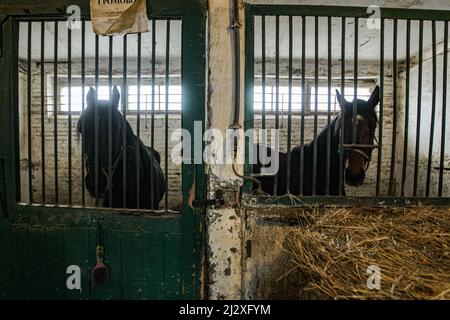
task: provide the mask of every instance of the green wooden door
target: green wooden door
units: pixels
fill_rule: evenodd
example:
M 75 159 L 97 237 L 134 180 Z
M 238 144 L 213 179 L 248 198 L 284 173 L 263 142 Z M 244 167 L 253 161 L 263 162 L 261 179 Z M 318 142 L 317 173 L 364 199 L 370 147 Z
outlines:
M 204 170 L 202 164 L 182 166 L 183 207 L 180 214 L 165 214 L 156 217 L 143 214 L 126 214 L 118 210 L 18 205 L 19 195 L 18 120 L 18 24 L 15 18 L 23 16 L 61 16 L 72 3 L 68 1 L 40 1 L 38 5 L 28 0 L 3 1 L 0 5 L 1 37 L 0 77 L 0 159 L 2 164 L 0 182 L 3 197 L 0 219 L 0 297 L 4 299 L 19 298 L 30 299 L 184 299 L 200 298 L 201 224 L 201 212 L 190 205 L 194 194 L 197 199 L 204 197 Z M 182 127 L 193 133 L 194 121 L 204 121 L 205 77 L 205 23 L 206 11 L 205 2 L 201 0 L 148 0 L 147 10 L 150 17 L 179 17 L 182 21 L 182 84 L 183 88 Z M 105 261 L 110 268 L 110 282 L 105 286 L 93 288 L 90 283 L 90 272 L 96 261 L 97 225 L 102 225 L 105 252 Z M 78 265 L 81 269 L 81 290 L 69 290 L 66 285 L 67 276 L 66 270 L 69 265 Z M 89 19 L 89 1 L 80 1 L 81 13 Z

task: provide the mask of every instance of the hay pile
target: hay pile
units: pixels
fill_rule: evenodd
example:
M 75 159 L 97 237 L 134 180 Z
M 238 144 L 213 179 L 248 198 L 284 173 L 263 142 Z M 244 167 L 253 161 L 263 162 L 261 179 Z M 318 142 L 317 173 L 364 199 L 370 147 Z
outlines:
M 283 245 L 296 269 L 300 271 L 301 286 L 299 298 L 332 299 L 450 299 L 450 209 L 414 208 L 415 209 L 395 210 L 333 209 L 304 213 L 299 218 L 301 226 Z M 367 286 L 367 268 L 373 265 L 379 266 L 381 274 L 380 290 L 370 290 Z

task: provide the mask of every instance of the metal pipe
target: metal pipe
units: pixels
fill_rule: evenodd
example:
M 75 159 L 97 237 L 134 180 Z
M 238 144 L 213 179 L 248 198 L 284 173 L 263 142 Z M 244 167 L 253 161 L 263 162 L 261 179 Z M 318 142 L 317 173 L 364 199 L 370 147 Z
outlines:
M 418 78 L 417 110 L 416 131 L 416 144 L 415 155 L 414 176 L 413 193 L 413 197 L 417 197 L 418 183 L 419 163 L 419 159 L 421 126 L 420 127 L 421 121 L 421 114 L 422 92 L 423 66 L 423 43 L 424 27 L 422 19 L 419 25 L 419 55 Z
M 381 169 L 382 161 L 382 156 L 383 134 L 383 125 L 384 117 L 383 119 L 384 97 L 384 50 L 385 28 L 385 20 L 381 18 L 380 24 L 381 22 L 380 31 L 380 91 L 379 114 L 379 118 L 378 141 L 381 148 L 378 148 L 377 169 L 376 186 L 376 196 L 378 197 L 380 194 Z
M 151 100 L 151 147 L 154 151 L 154 139 L 155 117 L 155 91 L 156 69 L 156 21 L 153 17 L 152 22 L 152 33 L 151 42 L 152 40 L 151 49 L 151 64 L 152 68 L 151 77 L 152 81 Z M 150 174 L 150 178 L 151 190 L 150 189 L 151 208 L 153 208 L 155 200 L 154 197 L 154 192 L 152 192 L 154 189 L 154 170 L 151 170 Z M 151 155 L 153 161 L 153 152 Z
M 397 60 L 397 53 L 398 45 L 397 41 L 398 37 L 398 20 L 394 18 L 394 27 L 393 34 L 394 32 L 393 41 L 393 127 L 392 138 L 391 161 L 390 171 L 389 188 L 389 196 L 394 196 L 395 191 L 394 188 L 395 165 L 396 157 L 396 142 L 397 120 L 397 106 L 398 108 L 397 99 L 397 79 L 398 75 Z
M 45 120 L 44 122 L 45 114 L 45 75 L 45 60 L 45 22 L 41 20 L 41 39 L 40 50 L 41 48 L 40 57 L 40 115 L 41 137 L 41 178 L 42 198 L 42 202 L 45 206 L 46 200 L 46 190 L 45 169 L 46 163 L 45 158 Z
M 411 30 L 411 20 L 407 20 L 407 25 L 406 48 L 406 68 L 405 91 L 405 111 L 404 130 L 403 153 L 403 165 L 402 172 L 401 193 L 401 197 L 404 197 L 405 193 L 406 174 L 407 166 L 408 158 L 407 160 L 408 152 L 408 142 L 409 134 L 408 136 L 409 120 L 409 114 L 410 86 L 410 52 Z
M 340 103 L 342 107 L 341 108 L 341 114 L 340 137 L 340 150 L 343 150 L 344 138 L 345 108 L 343 107 L 345 103 L 345 44 L 346 36 L 345 38 L 346 28 L 346 18 L 342 16 L 341 47 L 341 99 Z M 343 181 L 343 177 L 344 161 L 343 159 L 344 153 L 340 151 L 339 156 L 339 182 L 338 189 L 341 196 L 344 194 Z
M 124 120 L 125 124 L 127 120 L 127 104 L 128 100 L 127 75 L 127 42 L 128 36 L 126 33 L 123 37 L 123 79 L 122 102 L 122 112 Z M 122 170 L 123 192 L 122 196 L 123 200 L 123 207 L 126 208 L 127 206 L 127 173 L 126 175 L 127 167 L 127 152 L 124 152 L 122 154 Z M 122 145 L 125 150 L 126 151 L 127 145 L 127 126 L 123 124 L 122 129 Z
M 57 141 L 58 133 L 58 128 L 57 124 L 58 118 L 57 119 L 58 109 L 58 49 L 58 21 L 54 21 L 54 62 L 53 69 L 54 67 L 53 73 L 54 71 L 53 78 L 53 93 L 54 105 L 53 112 L 54 128 L 53 126 L 54 132 L 53 131 L 54 139 L 54 176 L 55 198 L 55 204 L 58 205 L 59 201 L 59 196 L 58 198 L 59 193 L 58 174 L 58 145 Z
M 85 109 L 85 20 L 83 20 L 81 26 L 81 94 L 82 114 Z M 82 169 L 81 180 L 81 184 L 82 188 L 81 193 L 81 202 L 82 206 L 85 206 L 85 190 L 86 190 L 84 174 L 85 172 L 85 156 L 84 158 L 85 150 L 84 143 L 81 143 L 81 165 Z M 81 134 L 84 139 L 85 136 L 85 122 L 83 118 L 81 125 Z
M 293 35 L 292 16 L 289 16 L 289 43 L 288 74 L 288 116 L 287 149 L 288 156 L 287 159 L 287 164 L 286 189 L 287 193 L 290 193 L 290 182 L 291 172 L 290 168 L 291 162 L 291 146 L 292 114 L 291 115 L 292 108 L 292 69 L 293 57 L 292 59 L 293 51 Z
M 439 177 L 439 181 L 438 196 L 442 198 L 443 192 L 443 183 L 444 169 L 445 147 L 446 127 L 447 105 L 447 95 L 448 73 L 448 41 L 449 33 L 448 26 L 449 24 L 447 20 L 444 25 L 445 30 L 444 31 L 444 40 L 443 63 L 443 86 L 442 109 L 442 114 L 441 137 L 441 152 L 440 156 Z
M 330 183 L 331 149 L 331 132 L 330 128 L 331 122 L 331 98 L 332 76 L 332 17 L 327 17 L 328 22 L 327 24 L 328 30 L 327 34 L 328 38 L 328 62 L 327 60 L 328 68 L 328 93 L 327 116 L 327 145 L 326 166 L 326 177 L 325 194 L 329 196 L 330 187 Z
M 72 43 L 72 35 L 71 30 L 72 29 L 68 28 L 67 51 L 67 64 L 68 72 L 67 76 L 68 88 L 68 144 L 68 195 L 68 202 L 69 206 L 72 205 L 72 151 L 71 153 L 72 147 L 72 106 L 71 102 L 72 86 L 72 64 L 71 62 L 72 58 L 71 54 L 72 48 L 71 49 Z
M 432 159 L 433 155 L 434 133 L 435 124 L 436 104 L 437 78 L 437 54 L 436 31 L 436 21 L 432 21 L 432 66 L 433 70 L 432 75 L 432 105 L 430 133 L 430 138 L 428 158 L 427 164 L 426 187 L 426 197 L 429 197 L 430 193 L 431 175 Z
M 112 182 L 113 177 L 112 166 L 112 110 L 113 106 L 111 104 L 108 109 L 108 174 Z M 113 45 L 113 37 L 109 35 L 109 42 L 108 65 L 108 80 L 109 98 L 110 102 L 112 98 L 112 67 Z M 112 191 L 113 187 L 108 188 L 108 196 L 109 204 L 108 202 L 109 207 L 112 207 Z
M 33 203 L 32 170 L 33 172 L 32 161 L 32 139 L 31 134 L 32 136 L 31 118 L 32 114 L 31 113 L 31 105 L 32 107 L 31 98 L 31 64 L 32 40 L 31 42 L 32 36 L 32 22 L 30 21 L 28 22 L 27 57 L 27 136 L 28 140 L 27 144 L 28 154 L 28 191 L 29 203 Z
M 141 109 L 140 111 L 141 75 L 141 48 L 142 46 L 141 33 L 138 33 L 137 36 L 137 98 L 136 119 L 137 123 L 136 124 L 136 141 L 135 152 L 136 160 L 135 158 L 136 164 L 135 162 L 136 168 L 136 200 L 137 208 L 140 209 L 140 164 L 141 160 L 140 155 L 140 115 Z
M 318 100 L 319 80 L 318 81 L 319 66 L 319 17 L 315 15 L 315 42 L 314 46 L 315 50 L 315 57 L 314 59 L 315 63 L 314 70 L 315 78 L 314 80 L 315 90 L 314 118 L 313 133 L 314 137 L 313 148 L 313 155 L 312 176 L 312 196 L 316 195 L 317 181 L 317 142 L 318 120 L 318 115 L 317 117 L 318 109 Z
M 302 101 L 301 120 L 300 141 L 301 139 L 300 158 L 300 164 L 299 195 L 303 195 L 304 166 L 304 149 L 303 151 L 305 136 L 304 138 L 305 130 L 304 131 L 305 123 L 305 119 L 306 97 L 306 79 L 305 75 L 306 59 L 306 17 L 302 15 L 302 65 L 301 69 L 302 87 Z

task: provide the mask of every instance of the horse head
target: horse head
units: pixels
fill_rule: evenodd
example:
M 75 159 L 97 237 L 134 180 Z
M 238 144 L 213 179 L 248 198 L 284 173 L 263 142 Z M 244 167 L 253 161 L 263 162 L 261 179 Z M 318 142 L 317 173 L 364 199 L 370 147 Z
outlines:
M 341 108 L 341 113 L 338 117 L 338 124 L 335 128 L 335 135 L 340 137 L 343 130 L 344 133 L 343 140 L 343 148 L 338 151 L 344 152 L 345 182 L 351 186 L 362 186 L 371 160 L 373 149 L 378 147 L 374 145 L 375 139 L 375 132 L 378 122 L 378 120 L 375 109 L 380 100 L 380 90 L 378 85 L 367 101 L 358 99 L 356 101 L 356 114 L 354 117 L 354 105 L 355 101 L 349 102 L 336 90 L 336 96 Z M 355 142 L 353 139 L 353 128 L 355 128 Z

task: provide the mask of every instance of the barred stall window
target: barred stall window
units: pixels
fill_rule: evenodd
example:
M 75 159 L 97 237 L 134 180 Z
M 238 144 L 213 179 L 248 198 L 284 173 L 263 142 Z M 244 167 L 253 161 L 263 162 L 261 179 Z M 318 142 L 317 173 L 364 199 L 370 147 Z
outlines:
M 414 11 L 405 11 L 400 18 L 397 11 L 385 10 L 379 26 L 375 29 L 369 22 L 366 13 L 356 9 L 351 12 L 329 10 L 322 13 L 320 7 L 303 6 L 247 5 L 246 10 L 246 128 L 274 129 L 279 131 L 279 150 L 280 168 L 277 174 L 263 175 L 260 169 L 271 164 L 251 163 L 247 156 L 246 175 L 258 179 L 261 183 L 247 182 L 245 190 L 249 197 L 258 199 L 261 191 L 282 201 L 299 204 L 315 197 L 334 196 L 320 199 L 320 203 L 367 200 L 371 203 L 422 203 L 431 199 L 444 200 L 450 198 L 450 139 L 450 113 L 447 108 L 450 90 L 448 84 L 449 64 L 449 18 L 432 12 L 421 20 Z M 277 145 L 268 138 L 268 149 Z M 261 143 L 255 135 L 255 143 Z
M 181 166 L 168 159 L 174 144 L 169 136 L 181 126 L 182 98 L 181 75 L 181 20 L 174 18 L 149 21 L 149 33 L 102 37 L 93 34 L 90 21 L 82 21 L 80 29 L 68 29 L 65 21 L 42 19 L 22 20 L 19 24 L 19 63 L 20 179 L 20 203 L 63 206 L 136 208 L 169 211 L 179 211 L 182 205 L 182 187 Z M 120 118 L 117 130 L 108 112 L 95 130 L 98 140 L 105 134 L 105 139 L 96 143 L 98 149 L 92 159 L 83 154 L 86 150 L 83 141 L 86 137 L 80 128 L 82 112 L 89 108 L 89 92 L 93 87 L 96 99 L 108 101 L 112 109 L 115 96 L 114 86 L 119 95 L 115 105 L 119 112 L 112 115 Z M 152 162 L 159 160 L 159 169 L 150 170 L 151 174 L 145 175 L 147 156 Z M 94 108 L 100 118 L 102 102 L 97 102 Z M 138 140 L 156 152 L 141 150 Z M 152 200 L 151 205 L 142 205 L 143 198 Z M 126 122 L 130 127 L 133 136 L 128 136 Z M 128 167 L 132 161 L 137 161 L 132 170 Z M 114 150 L 117 143 L 121 145 L 116 154 Z M 129 179 L 137 179 L 131 187 Z M 116 190 L 121 183 L 123 192 Z M 90 182 L 90 174 L 96 175 Z M 131 178 L 131 173 L 139 178 Z M 121 134 L 125 140 L 120 142 Z M 122 198 L 120 203 L 115 198 Z

